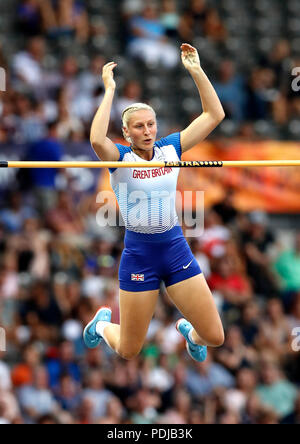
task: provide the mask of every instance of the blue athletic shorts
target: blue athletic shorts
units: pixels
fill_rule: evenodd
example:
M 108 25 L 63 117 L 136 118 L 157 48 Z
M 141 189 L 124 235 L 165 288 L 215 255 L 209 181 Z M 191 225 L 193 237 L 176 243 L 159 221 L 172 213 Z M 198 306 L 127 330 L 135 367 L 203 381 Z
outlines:
M 166 233 L 150 234 L 137 233 L 127 230 L 125 236 L 125 247 L 122 254 L 119 270 L 119 277 L 120 287 L 122 290 L 134 292 L 154 290 L 159 289 L 162 280 L 167 287 L 192 277 L 201 273 L 201 270 L 191 251 L 180 226 L 176 226 Z

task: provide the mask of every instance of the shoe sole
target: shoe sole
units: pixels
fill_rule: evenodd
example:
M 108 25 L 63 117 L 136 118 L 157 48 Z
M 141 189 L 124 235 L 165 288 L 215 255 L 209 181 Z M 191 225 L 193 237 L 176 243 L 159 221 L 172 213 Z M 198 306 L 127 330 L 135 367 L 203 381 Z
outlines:
M 112 312 L 112 311 L 110 307 L 106 306 L 101 306 L 98 310 L 95 315 L 89 323 L 88 323 L 83 332 L 83 337 L 85 336 L 86 332 L 95 320 L 101 310 L 105 309 L 110 311 L 111 314 Z M 93 348 L 97 347 L 98 344 L 94 346 L 96 347 L 90 347 L 88 348 Z M 102 339 L 103 338 L 99 336 L 99 338 L 100 338 Z
M 180 318 L 176 323 L 176 330 L 183 336 L 179 329 L 179 326 L 182 321 L 187 321 L 183 318 Z

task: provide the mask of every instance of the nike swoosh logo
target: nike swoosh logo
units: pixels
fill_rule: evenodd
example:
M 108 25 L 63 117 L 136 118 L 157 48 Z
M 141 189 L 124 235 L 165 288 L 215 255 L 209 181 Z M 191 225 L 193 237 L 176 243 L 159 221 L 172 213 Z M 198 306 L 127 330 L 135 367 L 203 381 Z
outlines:
M 191 264 L 193 262 L 193 258 L 188 265 L 184 266 L 183 265 L 183 269 L 187 269 Z

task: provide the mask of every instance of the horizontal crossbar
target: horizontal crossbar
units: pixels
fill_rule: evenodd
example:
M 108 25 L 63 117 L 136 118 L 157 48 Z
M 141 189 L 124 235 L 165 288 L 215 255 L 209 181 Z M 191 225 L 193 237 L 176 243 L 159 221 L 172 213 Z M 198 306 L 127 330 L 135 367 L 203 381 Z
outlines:
M 60 161 L 56 162 L 50 161 L 0 161 L 0 168 L 157 168 L 176 167 L 180 168 L 189 167 L 212 168 L 219 167 L 275 167 L 300 166 L 300 160 L 251 160 L 249 161 L 193 161 L 145 162 L 112 162 L 90 161 Z

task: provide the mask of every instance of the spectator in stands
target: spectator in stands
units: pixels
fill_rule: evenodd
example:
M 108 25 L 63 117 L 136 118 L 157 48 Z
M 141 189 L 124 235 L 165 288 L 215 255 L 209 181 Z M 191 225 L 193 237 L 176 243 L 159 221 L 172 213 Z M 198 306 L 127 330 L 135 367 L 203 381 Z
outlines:
M 61 142 L 72 141 L 84 141 L 84 127 L 82 121 L 77 117 L 75 113 L 71 113 L 71 105 L 68 101 L 67 95 L 67 91 L 64 89 L 62 89 L 59 97 L 58 106 L 58 119 L 57 132 L 58 138 Z
M 221 413 L 221 414 L 218 419 L 217 423 L 220 424 L 239 424 L 240 422 L 240 417 L 237 412 L 231 411 L 233 410 L 228 409 Z
M 19 388 L 26 385 L 31 385 L 34 380 L 34 374 L 35 370 L 41 363 L 41 357 L 42 355 L 35 343 L 28 343 L 25 347 L 20 361 L 13 369 L 11 374 L 12 380 L 14 387 Z
M 21 388 L 18 394 L 18 398 L 25 418 L 26 423 L 33 424 L 37 422 L 38 418 L 42 415 L 53 413 L 57 410 L 57 405 L 54 397 L 49 387 L 47 369 L 43 366 L 39 366 L 35 369 L 34 376 L 34 380 L 32 385 L 27 385 Z
M 224 298 L 223 309 L 228 309 L 232 306 L 242 306 L 252 298 L 252 291 L 250 283 L 246 277 L 239 274 L 238 270 L 235 269 L 233 261 L 226 255 L 218 259 L 215 271 L 210 277 L 208 283 L 211 289 L 217 291 L 222 294 L 223 298 Z
M 166 35 L 171 38 L 178 40 L 179 36 L 178 30 L 180 21 L 180 17 L 175 0 L 163 0 L 160 13 L 160 21 L 166 30 Z
M 47 224 L 50 229 L 55 233 L 62 234 L 60 233 L 71 234 L 78 234 L 82 232 L 82 222 L 78 213 L 74 208 L 72 200 L 70 195 L 65 191 L 59 191 L 57 198 L 57 203 L 46 215 Z
M 300 232 L 298 232 L 295 238 L 294 248 L 286 250 L 281 253 L 275 262 L 274 267 L 280 278 L 282 291 L 288 295 L 295 292 L 300 291 Z
M 248 401 L 253 394 L 257 384 L 257 377 L 256 373 L 252 368 L 243 367 L 237 372 L 236 379 L 236 387 L 230 389 L 225 392 L 223 396 L 222 401 L 225 407 L 231 411 L 241 414 L 244 410 Z
M 283 305 L 279 299 L 271 299 L 267 302 L 266 311 L 266 316 L 261 319 L 259 333 L 256 338 L 256 347 L 262 351 L 271 350 L 278 356 L 283 358 L 289 350 L 290 329 L 289 326 L 288 321 L 284 313 Z
M 293 413 L 284 417 L 281 421 L 281 424 L 300 424 L 300 391 L 298 391 L 298 395 L 295 401 L 295 407 Z
M 36 91 L 42 86 L 44 78 L 44 71 L 42 65 L 43 60 L 45 56 L 46 51 L 46 47 L 44 38 L 39 36 L 35 36 L 29 40 L 26 46 L 26 50 L 22 51 L 18 53 L 13 57 L 12 64 L 12 72 L 15 80 L 14 83 L 16 86 L 20 85 L 24 85 Z
M 9 419 L 8 421 L 7 415 L 5 411 L 5 408 L 3 404 L 3 401 L 1 401 L 0 406 L 0 425 L 3 424 L 10 424 Z
M 11 91 L 7 91 L 2 98 L 0 92 L 0 108 L 1 124 L 1 128 L 3 132 L 3 139 L 0 143 L 12 142 L 14 140 L 19 123 L 19 118 L 17 115 L 17 110 L 15 104 L 15 100 L 17 99 L 17 95 Z
M 25 220 L 35 216 L 35 212 L 32 207 L 25 205 L 22 201 L 22 196 L 20 192 L 16 191 L 11 191 L 7 193 L 7 206 L 1 209 L 0 220 L 5 231 L 9 233 L 20 233 L 24 225 Z
M 34 279 L 41 280 L 45 280 L 49 279 L 50 273 L 50 264 L 48 250 L 48 246 L 49 236 L 40 229 L 41 221 L 36 216 L 26 219 L 24 224 L 22 233 L 18 234 L 15 239 L 14 248 L 18 255 L 18 268 L 19 272 L 29 272 Z
M 53 207 L 56 201 L 55 182 L 58 171 L 55 169 L 45 168 L 47 169 L 32 169 L 28 171 L 29 174 L 24 177 L 23 181 L 24 189 L 26 186 L 26 182 L 33 187 L 37 202 L 37 207 L 43 215 L 48 209 Z M 57 132 L 58 122 L 55 121 L 48 124 L 48 134 L 45 138 L 31 145 L 28 150 L 26 157 L 26 160 L 35 161 L 60 161 L 63 153 L 63 148 L 59 141 Z
M 125 18 L 126 16 L 127 20 L 128 18 L 141 13 L 143 8 L 143 1 L 141 0 L 123 0 L 122 5 L 122 12 Z
M 11 374 L 9 366 L 2 360 L 4 356 L 4 352 L 0 351 L 0 391 L 7 391 L 11 390 L 12 387 Z
M 15 104 L 16 116 L 17 116 L 15 132 L 13 140 L 17 143 L 33 143 L 43 138 L 45 135 L 46 130 L 44 121 L 42 116 L 39 111 L 38 103 L 33 95 L 17 94 L 15 98 Z
M 93 421 L 97 421 L 107 413 L 108 403 L 113 398 L 113 394 L 105 388 L 103 380 L 100 369 L 92 369 L 87 376 L 86 387 L 83 391 L 82 396 L 83 401 L 89 400 L 93 406 L 92 417 L 93 415 Z
M 229 388 L 234 386 L 234 379 L 230 372 L 222 365 L 214 361 L 210 351 L 205 362 L 194 364 L 194 366 L 187 369 L 186 374 L 185 386 L 194 399 L 198 400 L 205 396 L 206 397 L 211 396 L 219 388 Z
M 236 67 L 233 61 L 224 59 L 220 64 L 218 80 L 214 84 L 215 89 L 224 107 L 227 118 L 232 119 L 238 122 L 242 121 L 244 119 L 245 115 L 246 98 L 244 84 L 244 80 L 241 75 L 236 73 Z
M 206 0 L 190 0 L 188 7 L 185 10 L 181 18 L 179 29 L 180 36 L 183 41 L 192 44 L 194 38 L 198 36 L 204 36 L 204 27 L 208 12 L 206 2 Z
M 293 97 L 291 97 L 291 98 L 288 105 L 288 111 L 289 115 L 288 116 L 290 120 L 294 119 L 298 119 L 300 115 L 300 102 L 299 97 L 295 96 Z
M 149 388 L 158 391 L 161 395 L 162 399 L 167 403 L 167 400 L 171 393 L 174 383 L 174 379 L 171 372 L 171 364 L 167 354 L 161 354 L 157 363 L 152 359 L 148 358 L 146 362 L 147 363 L 146 367 L 144 371 L 144 385 Z
M 157 410 L 160 406 L 160 399 L 158 395 L 150 390 L 145 388 L 140 388 L 137 392 L 133 397 L 129 398 L 128 403 L 129 408 L 132 410 L 130 417 L 132 424 L 155 424 L 158 414 Z
M 221 20 L 220 16 L 217 9 L 213 8 L 209 8 L 211 9 L 208 9 L 204 25 L 204 33 L 206 37 L 217 43 L 221 43 L 225 41 L 228 35 L 225 27 Z
M 40 5 L 47 2 L 41 2 L 38 0 L 21 0 L 21 1 L 18 7 L 17 14 L 17 25 L 19 30 L 27 36 L 33 36 L 40 35 L 42 28 L 41 18 L 40 11 Z
M 150 66 L 157 66 L 161 65 L 170 69 L 175 68 L 179 61 L 179 55 L 176 48 L 168 39 L 166 35 L 166 30 L 160 22 L 157 8 L 154 4 L 150 3 L 144 7 L 141 15 L 132 18 L 129 23 L 130 31 L 130 39 L 128 47 L 128 52 L 132 57 L 140 59 Z
M 244 121 L 246 122 L 241 123 L 238 129 L 236 136 L 237 139 L 243 142 L 249 142 L 259 140 L 259 137 L 255 128 L 254 122 Z
M 172 407 L 169 407 L 159 418 L 157 422 L 160 424 L 187 424 L 189 419 L 190 412 L 192 405 L 192 399 L 190 394 L 185 390 L 177 388 L 174 393 L 173 398 Z
M 0 300 L 2 303 L 2 308 L 0 313 L 1 319 L 1 325 L 5 325 L 9 326 L 13 322 L 13 318 L 9 318 L 13 315 L 10 311 L 15 309 L 12 304 L 9 311 L 5 310 L 6 306 L 10 303 L 7 301 L 16 301 L 18 294 L 19 288 L 18 269 L 17 256 L 13 248 L 11 247 L 6 249 L 1 261 L 0 278 Z
M 17 399 L 13 392 L 8 390 L 4 390 L 0 389 L 0 424 L 4 424 L 23 423 L 22 419 L 19 404 Z
M 272 110 L 272 107 L 279 95 L 278 91 L 275 87 L 275 73 L 272 69 L 258 67 L 253 69 L 248 80 L 246 106 L 245 110 L 246 112 L 246 118 L 251 121 L 261 120 L 270 118 Z
M 60 381 L 58 386 L 55 390 L 55 396 L 57 401 L 63 410 L 70 412 L 73 416 L 76 412 L 79 406 L 81 401 L 80 396 L 80 385 L 74 381 L 72 377 L 68 374 L 62 374 L 60 377 Z
M 122 422 L 124 415 L 124 410 L 120 401 L 117 397 L 112 397 L 108 402 L 107 404 L 106 415 L 100 419 L 95 423 L 99 424 L 122 424 Z
M 79 75 L 80 93 L 81 94 L 91 97 L 93 97 L 95 91 L 103 81 L 101 75 L 102 69 L 106 61 L 105 57 L 100 54 L 93 57 L 90 63 L 89 69 L 84 71 Z
M 257 361 L 258 357 L 256 352 L 253 347 L 248 346 L 243 342 L 243 338 L 239 327 L 235 325 L 230 325 L 226 333 L 226 338 L 225 343 L 223 348 L 217 351 L 216 356 L 217 361 L 221 363 L 231 374 L 236 375 L 242 367 L 252 367 Z
M 84 71 L 79 75 L 78 80 L 79 90 L 71 104 L 71 112 L 86 123 L 90 122 L 99 102 L 98 97 L 102 92 L 103 87 L 101 73 L 106 60 L 102 55 L 97 55 L 92 58 L 89 69 Z
M 61 66 L 60 81 L 60 85 L 66 97 L 67 102 L 70 106 L 76 97 L 80 91 L 79 78 L 78 80 L 79 69 L 77 60 L 74 56 L 68 55 L 63 61 Z
M 33 327 L 38 327 L 40 330 L 45 329 L 49 329 L 43 333 L 43 334 L 48 336 L 49 340 L 53 335 L 55 338 L 55 331 L 62 321 L 62 315 L 59 307 L 46 283 L 42 282 L 37 282 L 32 285 L 29 299 L 23 303 L 23 306 L 20 312 L 25 323 L 32 324 Z
M 142 385 L 142 375 L 138 368 L 139 363 L 132 361 L 125 363 L 117 360 L 112 362 L 107 373 L 105 377 L 107 389 L 114 393 L 122 402 L 128 408 L 127 402 L 129 398 L 135 395 Z
M 262 404 L 270 407 L 282 418 L 292 413 L 298 393 L 296 386 L 285 379 L 279 367 L 274 363 L 269 362 L 263 364 L 260 372 L 261 382 L 256 391 Z
M 0 124 L 0 144 L 5 144 L 9 142 L 9 135 L 7 130 L 3 124 Z
M 22 31 L 28 35 L 36 34 L 43 30 L 49 38 L 58 38 L 62 36 L 70 36 L 75 35 L 77 40 L 82 43 L 86 43 L 89 33 L 88 17 L 82 2 L 79 0 L 24 0 L 18 10 L 18 21 L 21 26 Z
M 198 240 L 202 246 L 202 250 L 207 256 L 211 258 L 215 257 L 219 257 L 225 254 L 226 250 L 226 243 L 230 240 L 231 234 L 229 228 L 222 224 L 222 220 L 220 216 L 213 209 L 209 209 L 209 210 L 205 212 L 204 219 L 204 227 L 205 225 L 204 233 L 200 233 Z M 195 231 L 195 235 L 197 235 L 197 231 Z
M 5 54 L 4 56 L 3 48 L 3 44 L 1 41 L 0 46 L 0 67 L 4 68 L 7 71 L 8 66 L 7 65 L 7 60 Z M 7 72 L 6 72 L 6 74 L 10 74 Z
M 237 324 L 240 328 L 243 338 L 243 340 L 246 346 L 251 346 L 255 344 L 255 339 L 258 333 L 259 329 L 259 321 L 262 314 L 259 306 L 257 302 L 253 299 L 248 302 L 242 307 L 242 312 L 240 318 L 237 322 Z
M 227 224 L 229 224 L 233 223 L 238 213 L 234 205 L 234 189 L 229 189 L 225 191 L 225 195 L 223 199 L 219 202 L 216 204 L 212 206 L 212 208 L 221 218 L 224 225 L 227 226 Z
M 268 248 L 275 240 L 274 236 L 270 229 L 267 226 L 267 216 L 264 212 L 258 211 L 254 211 L 250 213 L 249 218 L 250 225 L 242 235 L 242 246 L 245 252 L 247 264 L 247 271 L 252 281 L 253 288 L 256 294 L 260 294 L 264 297 L 268 297 L 277 296 L 278 292 L 276 282 L 270 266 L 271 262 L 268 256 Z
M 52 389 L 59 389 L 62 376 L 68 375 L 76 385 L 80 384 L 81 380 L 81 372 L 75 355 L 75 351 L 73 343 L 69 341 L 64 341 L 60 343 L 59 350 L 55 349 L 48 349 L 48 359 L 46 365 L 48 371 L 49 377 L 49 384 Z
M 292 301 L 290 309 L 290 314 L 288 318 L 291 330 L 292 329 L 300 326 L 300 292 L 299 292 L 295 294 Z
M 292 62 L 291 57 L 292 50 L 291 49 L 291 43 L 287 39 L 281 38 L 275 43 L 269 56 L 264 65 L 272 69 L 275 73 L 275 77 L 276 87 L 284 93 L 290 86 L 288 83 L 289 75 Z
M 0 215 L 0 219 L 2 226 L 7 232 L 12 233 L 16 233 L 20 232 L 26 219 L 31 217 L 35 214 L 32 208 L 23 204 L 22 201 L 22 197 L 20 193 L 16 191 L 10 191 L 7 196 L 7 206 L 2 209 Z
M 114 114 L 115 118 L 114 117 L 116 127 L 120 127 L 120 117 L 122 114 L 123 110 L 133 103 L 139 103 L 143 101 L 143 92 L 141 84 L 138 80 L 130 80 L 125 83 L 122 93 L 117 99 L 115 105 L 115 110 Z
M 211 267 L 210 262 L 208 257 L 204 252 L 202 248 L 202 244 L 196 239 L 191 239 L 190 244 L 191 249 L 194 255 L 196 260 L 197 260 L 202 271 L 207 280 L 211 274 Z

